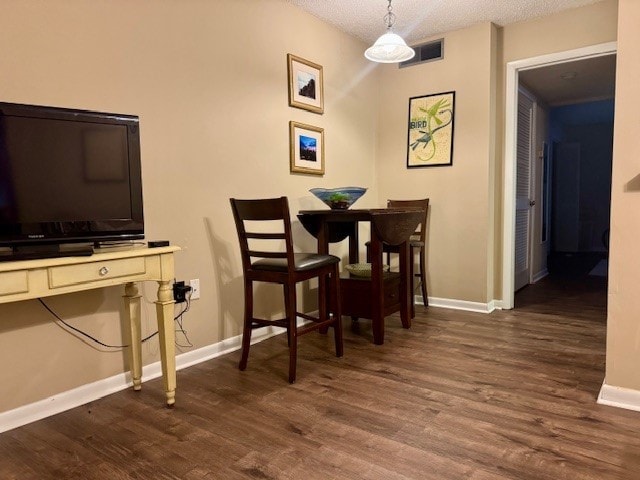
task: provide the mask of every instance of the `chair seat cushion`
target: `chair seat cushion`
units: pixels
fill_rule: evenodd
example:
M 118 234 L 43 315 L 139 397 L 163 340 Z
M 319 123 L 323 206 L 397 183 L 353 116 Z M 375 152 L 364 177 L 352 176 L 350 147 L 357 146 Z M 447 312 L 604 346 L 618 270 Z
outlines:
M 338 257 L 331 255 L 324 255 L 312 253 L 294 253 L 295 270 L 300 271 L 306 271 L 334 264 L 340 261 Z M 252 265 L 253 268 L 257 270 L 279 271 L 286 272 L 287 270 L 287 260 L 282 258 L 270 259 L 264 259 L 256 260 Z

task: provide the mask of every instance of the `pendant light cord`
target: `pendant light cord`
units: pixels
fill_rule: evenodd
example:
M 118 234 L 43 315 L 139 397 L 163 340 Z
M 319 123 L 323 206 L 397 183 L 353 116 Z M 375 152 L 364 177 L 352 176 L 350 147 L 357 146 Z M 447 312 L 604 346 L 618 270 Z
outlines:
M 387 30 L 391 30 L 392 27 L 396 17 L 392 12 L 392 0 L 388 0 L 388 12 L 384 17 L 383 21 L 384 20 L 387 25 Z

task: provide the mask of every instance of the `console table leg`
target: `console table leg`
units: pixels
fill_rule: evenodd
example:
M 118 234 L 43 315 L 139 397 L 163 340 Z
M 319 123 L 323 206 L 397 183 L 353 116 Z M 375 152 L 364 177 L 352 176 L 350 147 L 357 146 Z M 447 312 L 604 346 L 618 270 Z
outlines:
M 130 365 L 133 388 L 137 391 L 141 389 L 142 366 L 141 353 L 141 319 L 140 310 L 141 298 L 136 284 L 131 282 L 125 285 L 124 305 L 131 337 L 130 356 Z
M 158 296 L 156 303 L 156 308 L 159 336 L 159 340 L 164 387 L 168 406 L 173 406 L 175 402 L 176 378 L 175 347 L 174 310 L 174 303 L 172 289 L 170 285 L 170 281 L 159 281 Z

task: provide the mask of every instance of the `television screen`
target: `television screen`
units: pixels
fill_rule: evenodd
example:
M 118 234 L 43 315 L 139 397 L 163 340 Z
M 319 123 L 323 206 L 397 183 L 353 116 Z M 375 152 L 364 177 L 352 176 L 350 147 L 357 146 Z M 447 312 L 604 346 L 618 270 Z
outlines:
M 138 117 L 134 116 L 47 107 L 0 103 L 0 245 L 8 246 L 111 241 L 144 237 Z

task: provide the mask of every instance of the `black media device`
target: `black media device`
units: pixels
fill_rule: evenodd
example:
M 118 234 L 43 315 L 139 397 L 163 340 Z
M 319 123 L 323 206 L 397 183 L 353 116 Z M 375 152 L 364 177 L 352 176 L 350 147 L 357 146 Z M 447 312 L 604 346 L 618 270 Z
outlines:
M 158 240 L 156 241 L 148 241 L 148 246 L 149 248 L 153 248 L 169 246 L 170 244 L 170 242 L 166 240 Z
M 143 206 L 140 151 L 139 121 L 138 116 L 0 102 L 0 247 L 6 247 L 0 255 L 0 261 L 73 255 L 90 255 L 99 242 L 124 241 L 144 238 Z

